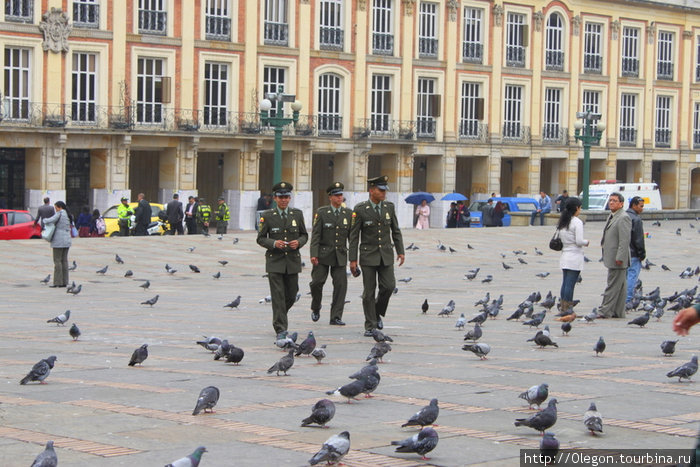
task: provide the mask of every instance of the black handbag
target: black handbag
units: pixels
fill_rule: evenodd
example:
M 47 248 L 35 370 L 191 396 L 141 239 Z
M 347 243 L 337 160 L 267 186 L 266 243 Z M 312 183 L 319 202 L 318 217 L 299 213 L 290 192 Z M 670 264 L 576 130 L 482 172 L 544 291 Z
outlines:
M 551 249 L 555 251 L 561 251 L 563 248 L 563 243 L 559 236 L 560 232 L 558 228 L 554 234 L 549 243 L 550 250 Z

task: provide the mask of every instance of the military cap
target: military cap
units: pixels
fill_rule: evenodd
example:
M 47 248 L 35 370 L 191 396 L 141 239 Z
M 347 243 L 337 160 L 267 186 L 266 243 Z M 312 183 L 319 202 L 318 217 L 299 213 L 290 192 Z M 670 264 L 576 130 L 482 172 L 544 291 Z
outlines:
M 384 191 L 388 190 L 388 176 L 384 175 L 385 176 L 374 177 L 376 178 L 368 179 L 369 188 L 370 187 L 376 187 Z
M 328 195 L 336 195 L 343 194 L 344 186 L 341 182 L 336 182 L 332 184 L 326 190 Z
M 283 196 L 290 195 L 293 188 L 293 185 L 287 182 L 279 182 L 272 187 L 272 190 L 275 196 Z

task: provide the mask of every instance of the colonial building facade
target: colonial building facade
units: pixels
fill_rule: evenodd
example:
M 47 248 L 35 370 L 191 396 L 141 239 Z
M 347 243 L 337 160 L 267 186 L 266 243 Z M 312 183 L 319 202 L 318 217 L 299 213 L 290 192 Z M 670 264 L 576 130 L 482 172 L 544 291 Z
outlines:
M 46 192 L 76 208 L 85 205 L 104 209 L 122 197 L 144 192 L 149 200 L 165 202 L 176 192 L 214 198 L 223 193 L 232 209 L 232 228 L 253 228 L 257 198 L 273 186 L 273 130 L 260 122 L 259 103 L 267 92 L 293 93 L 303 106 L 298 124 L 285 128 L 281 176 L 295 186 L 295 205 L 309 210 L 325 200 L 325 187 L 334 179 L 345 183 L 349 205 L 365 196 L 367 177 L 388 174 L 394 202 L 411 191 L 460 192 L 474 199 L 496 192 L 504 195 L 581 190 L 582 150 L 573 137 L 577 111 L 598 112 L 606 128 L 600 143 L 591 150 L 591 178 L 659 183 L 665 208 L 700 207 L 700 6 L 691 1 L 577 0 L 196 0 L 6 0 L 0 15 L 0 45 L 4 59 L 0 83 L 0 204 L 35 209 Z M 411 224 L 410 207 L 403 207 L 402 223 Z

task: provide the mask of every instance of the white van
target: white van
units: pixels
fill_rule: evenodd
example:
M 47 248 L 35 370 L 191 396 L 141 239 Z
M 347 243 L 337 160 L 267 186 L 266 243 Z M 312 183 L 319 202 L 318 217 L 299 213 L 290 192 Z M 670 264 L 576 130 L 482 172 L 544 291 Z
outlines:
M 625 199 L 625 209 L 629 208 L 629 201 L 632 197 L 637 196 L 641 197 L 644 201 L 644 211 L 662 210 L 661 196 L 657 183 L 621 183 L 615 180 L 595 180 L 589 187 L 589 210 L 603 210 L 608 209 L 608 200 L 610 195 L 615 192 L 622 194 Z

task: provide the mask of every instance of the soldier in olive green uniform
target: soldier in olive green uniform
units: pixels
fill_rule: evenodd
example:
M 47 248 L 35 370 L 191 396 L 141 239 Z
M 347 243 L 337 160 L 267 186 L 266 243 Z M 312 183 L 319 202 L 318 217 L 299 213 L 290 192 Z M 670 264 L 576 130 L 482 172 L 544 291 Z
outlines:
M 320 318 L 322 291 L 330 269 L 333 285 L 333 293 L 331 305 L 330 324 L 343 326 L 342 316 L 347 289 L 347 276 L 346 272 L 347 256 L 347 242 L 351 225 L 351 210 L 342 207 L 344 185 L 339 182 L 334 182 L 327 190 L 331 204 L 320 208 L 316 212 L 314 217 L 310 250 L 311 262 L 313 266 L 310 285 L 312 299 L 311 308 L 312 312 L 311 317 L 314 322 Z
M 382 317 L 386 314 L 389 300 L 395 287 L 395 279 L 393 265 L 393 249 L 396 249 L 399 266 L 404 263 L 405 257 L 402 236 L 397 220 L 393 203 L 385 201 L 388 177 L 382 176 L 368 180 L 370 199 L 356 205 L 352 214 L 352 223 L 349 241 L 350 268 L 354 276 L 357 274 L 358 255 L 359 250 L 359 262 L 363 271 L 363 306 L 365 317 L 365 336 L 371 336 L 374 328 L 383 329 Z M 378 294 L 374 298 L 378 280 L 379 285 Z
M 306 230 L 302 210 L 288 207 L 293 186 L 286 182 L 280 182 L 273 187 L 274 197 L 277 206 L 262 213 L 259 224 L 257 243 L 267 249 L 265 256 L 272 301 L 273 317 L 273 327 L 277 334 L 287 330 L 288 326 L 287 313 L 294 303 L 298 289 L 298 275 L 301 271 L 301 257 L 299 249 L 305 245 L 308 240 L 308 235 Z

